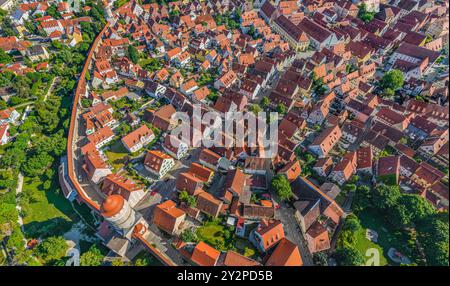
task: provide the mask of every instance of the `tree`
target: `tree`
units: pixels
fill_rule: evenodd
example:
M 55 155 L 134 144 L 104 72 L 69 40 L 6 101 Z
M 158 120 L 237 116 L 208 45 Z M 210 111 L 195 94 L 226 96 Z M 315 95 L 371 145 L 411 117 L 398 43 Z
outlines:
M 365 185 L 360 185 L 357 189 L 353 198 L 352 209 L 355 212 L 359 212 L 371 206 L 371 196 L 370 187 Z
M 364 264 L 364 258 L 362 254 L 357 250 L 353 248 L 346 247 L 342 247 L 337 249 L 335 254 L 334 256 L 339 266 L 360 266 Z
M 275 190 L 282 200 L 286 201 L 291 199 L 294 195 L 292 191 L 291 186 L 286 176 L 280 174 L 275 176 L 272 180 L 271 184 L 273 189 Z
M 354 232 L 355 232 L 359 231 L 362 227 L 360 222 L 357 216 L 353 214 L 351 214 L 346 217 L 344 227 L 343 225 L 343 230 L 348 230 Z
M 409 223 L 414 223 L 418 222 L 426 217 L 435 213 L 433 206 L 424 198 L 418 195 L 414 194 L 404 194 L 398 199 L 398 204 L 404 207 L 408 217 Z
M 0 49 L 0 64 L 10 64 L 8 63 L 12 62 L 12 57 L 2 49 Z
M 198 242 L 199 240 L 195 232 L 191 229 L 186 229 L 181 233 L 180 237 L 183 242 Z
M 196 205 L 196 198 L 193 196 L 189 195 L 187 191 L 181 191 L 179 195 L 179 199 L 184 202 L 185 202 L 191 207 L 195 207 Z
M 277 112 L 281 114 L 282 115 L 283 115 L 287 112 L 287 108 L 286 107 L 283 103 L 279 103 L 276 108 Z
M 404 82 L 404 78 L 403 74 L 400 70 L 396 69 L 394 69 L 390 71 L 386 73 L 385 73 L 380 81 L 380 85 L 384 90 L 389 89 L 393 90 L 394 91 L 402 87 Z
M 359 7 L 358 16 L 360 19 L 366 23 L 368 23 L 372 21 L 374 17 L 375 14 L 376 13 L 367 11 L 367 5 L 364 3 L 362 3 Z
M 259 115 L 257 114 L 262 111 L 261 107 L 260 106 L 256 104 L 252 104 L 251 106 L 250 104 L 249 111 L 250 111 L 254 113 L 255 115 Z
M 137 64 L 139 60 L 139 53 L 135 47 L 131 45 L 129 45 L 128 48 L 128 54 L 130 58 L 131 61 L 135 64 Z
M 94 245 L 92 246 L 91 246 L 89 250 L 81 255 L 80 260 L 80 265 L 83 266 L 99 266 L 102 264 L 104 257 L 101 253 L 99 249 Z
M 264 96 L 261 101 L 260 104 L 263 109 L 267 108 L 270 104 L 270 101 L 268 97 L 266 96 Z
M 119 259 L 114 259 L 111 263 L 112 266 L 125 266 L 125 262 L 123 261 L 121 260 L 123 259 L 117 258 Z
M 401 195 L 400 190 L 398 186 L 390 186 L 383 184 L 378 184 L 374 189 L 372 193 L 372 202 L 375 207 L 383 211 L 386 210 L 392 209 L 396 204 Z
M 42 259 L 48 262 L 54 260 L 58 260 L 65 256 L 68 250 L 68 246 L 64 238 L 60 236 L 54 236 L 44 239 L 36 248 L 36 255 Z
M 328 256 L 323 252 L 317 252 L 313 254 L 313 261 L 315 266 L 328 266 Z
M 442 212 L 429 215 L 417 223 L 418 239 L 424 250 L 427 262 L 428 265 L 443 266 L 449 266 L 449 227 L 448 212 Z

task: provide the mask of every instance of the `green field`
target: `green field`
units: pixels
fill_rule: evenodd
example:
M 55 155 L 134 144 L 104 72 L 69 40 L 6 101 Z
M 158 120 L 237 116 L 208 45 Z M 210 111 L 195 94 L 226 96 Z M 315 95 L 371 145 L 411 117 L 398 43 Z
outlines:
M 357 244 L 357 248 L 361 250 L 364 255 L 366 249 L 373 246 L 381 250 L 382 250 L 381 261 L 385 260 L 388 256 L 387 253 L 390 248 L 393 247 L 409 257 L 412 261 L 415 258 L 412 251 L 408 247 L 409 235 L 403 231 L 396 230 L 389 225 L 385 223 L 383 218 L 378 214 L 372 210 L 365 210 L 358 215 L 359 218 L 364 231 L 362 235 L 364 239 L 360 239 Z M 376 245 L 365 238 L 365 228 L 369 228 L 376 231 L 378 234 L 378 241 Z M 389 260 L 389 264 L 396 264 L 390 260 Z
M 383 248 L 379 245 L 369 240 L 365 237 L 366 232 L 366 228 L 364 228 L 357 232 L 357 241 L 355 245 L 355 248 L 360 251 L 364 256 L 366 252 L 366 251 L 371 248 L 377 248 L 380 254 L 380 266 L 383 266 L 388 264 L 388 262 L 383 252 Z
M 215 223 L 206 223 L 205 225 L 197 229 L 197 235 L 201 240 L 213 245 L 217 243 L 218 242 L 223 245 L 225 241 L 224 240 L 223 234 L 224 228 L 223 226 Z
M 29 178 L 24 178 L 23 190 L 22 191 L 24 195 L 30 194 L 32 197 L 27 204 L 22 204 L 22 208 L 24 212 L 23 220 L 25 232 L 28 238 L 32 238 L 55 235 L 60 235 L 69 230 L 73 221 L 77 219 L 69 202 L 65 197 L 56 192 L 57 186 L 52 186 L 50 190 L 43 190 L 41 187 L 41 181 Z
M 112 166 L 114 170 L 116 172 L 121 169 L 124 165 L 124 160 L 126 156 L 129 156 L 129 154 L 123 145 L 121 141 L 122 140 L 118 140 L 113 144 L 111 145 L 109 150 L 105 151 L 105 155 L 107 156 L 109 162 Z

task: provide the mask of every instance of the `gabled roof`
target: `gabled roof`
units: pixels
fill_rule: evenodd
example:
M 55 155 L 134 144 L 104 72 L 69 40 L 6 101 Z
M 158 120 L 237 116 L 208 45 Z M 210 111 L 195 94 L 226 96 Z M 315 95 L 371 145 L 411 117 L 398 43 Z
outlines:
M 270 257 L 266 262 L 265 266 L 302 266 L 303 264 L 302 258 L 297 245 L 284 237 L 279 243 Z

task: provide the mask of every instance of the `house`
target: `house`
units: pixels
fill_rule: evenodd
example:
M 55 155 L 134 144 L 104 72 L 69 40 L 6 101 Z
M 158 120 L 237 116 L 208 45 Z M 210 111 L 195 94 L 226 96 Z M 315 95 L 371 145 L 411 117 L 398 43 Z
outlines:
M 8 143 L 10 137 L 9 136 L 9 124 L 7 123 L 3 123 L 1 124 L 0 125 L 0 145 L 3 145 Z
M 303 264 L 302 258 L 299 250 L 297 245 L 286 238 L 282 238 L 272 253 L 267 261 L 266 260 L 265 266 L 302 266 Z
M 187 51 L 180 54 L 180 55 L 173 60 L 174 64 L 178 67 L 181 68 L 185 66 L 190 63 L 191 59 L 191 55 Z
M 227 173 L 224 186 L 220 193 L 220 198 L 227 203 L 231 203 L 231 198 L 234 197 L 240 197 L 244 190 L 246 181 L 246 177 L 244 173 L 239 169 L 233 169 L 235 170 L 231 170 Z
M 220 265 L 223 266 L 248 266 L 246 267 L 253 266 L 260 266 L 262 265 L 258 262 L 252 259 L 235 252 L 231 250 L 229 250 L 224 254 L 223 261 Z
M 131 207 L 133 207 L 142 199 L 145 194 L 143 186 L 136 184 L 131 180 L 118 174 L 109 174 L 104 178 L 101 189 L 103 194 L 109 196 L 114 195 L 118 195 L 122 196 L 126 200 L 127 200 Z
M 330 249 L 330 241 L 327 229 L 319 222 L 315 221 L 307 231 L 305 235 L 305 238 L 307 242 L 308 248 L 311 254 L 322 251 Z
M 176 203 L 172 200 L 168 200 L 160 204 L 156 205 L 153 212 L 153 216 L 152 220 L 154 225 L 161 229 L 165 232 L 171 235 L 177 234 L 179 230 L 180 226 L 184 221 L 187 214 L 182 210 L 176 207 Z
M 102 128 L 97 130 L 93 133 L 87 136 L 88 142 L 93 143 L 96 149 L 99 149 L 107 144 L 113 140 L 114 136 L 114 134 L 112 130 L 109 126 L 106 126 Z
M 375 115 L 376 120 L 398 129 L 402 131 L 406 129 L 408 126 L 410 122 L 410 118 L 399 113 L 395 111 L 390 108 L 384 107 L 382 107 Z
M 221 156 L 214 152 L 206 148 L 204 148 L 203 150 L 202 148 L 199 158 L 199 162 L 203 165 L 213 170 L 217 171 L 219 166 L 219 161 L 221 158 Z
M 406 156 L 407 155 L 404 155 L 400 156 L 400 175 L 406 178 L 410 178 L 416 171 L 420 166 L 420 164 L 418 163 L 410 157 Z
M 193 79 L 190 80 L 181 85 L 180 90 L 183 94 L 188 95 L 192 95 L 193 92 L 199 88 L 197 82 Z
M 173 135 L 169 134 L 165 136 L 165 140 L 162 146 L 165 151 L 171 156 L 178 160 L 179 160 L 184 157 L 185 157 L 189 149 L 187 144 Z
M 158 150 L 150 150 L 152 151 L 148 151 L 145 157 L 144 161 L 144 165 L 147 170 L 158 177 L 158 179 L 161 179 L 175 164 L 174 159 L 170 156 L 169 155 Z
M 380 181 L 384 181 L 389 182 L 392 184 L 398 184 L 399 180 L 400 172 L 400 156 L 385 156 L 387 157 L 382 157 L 378 159 L 377 166 L 377 180 Z
M 190 195 L 195 196 L 202 192 L 203 192 L 202 188 L 204 184 L 204 181 L 200 178 L 195 175 L 195 174 L 188 172 L 183 172 L 178 175 L 176 182 L 176 189 L 180 192 L 184 191 L 188 193 Z
M 33 62 L 38 61 L 45 60 L 49 59 L 49 55 L 45 47 L 40 45 L 34 45 L 29 48 L 26 53 L 27 53 L 28 58 Z
M 325 157 L 323 158 L 319 158 L 316 162 L 316 163 L 313 167 L 313 169 L 318 175 L 323 177 L 327 177 L 331 170 L 333 165 L 333 162 L 331 157 Z
M 203 182 L 207 184 L 211 182 L 211 181 L 214 176 L 214 171 L 197 163 L 193 162 L 190 167 L 189 169 L 189 173 L 193 174 L 195 177 L 200 178 Z
M 294 202 L 295 213 L 295 217 L 298 223 L 303 234 L 307 233 L 306 232 L 316 220 L 317 220 L 321 213 L 320 208 L 320 198 L 315 200 L 301 200 Z
M 341 129 L 340 129 L 338 125 L 334 125 L 336 126 L 329 127 L 322 132 L 319 136 L 317 136 L 309 147 L 310 150 L 315 154 L 321 158 L 326 156 L 340 139 L 342 135 Z
M 206 192 L 201 192 L 201 193 L 197 195 L 197 205 L 196 207 L 202 212 L 206 214 L 215 218 L 218 217 L 219 214 L 222 208 L 223 202 L 215 198 L 215 197 L 210 194 Z
M 357 156 L 357 171 L 368 174 L 372 174 L 373 172 L 373 165 L 372 167 L 373 159 L 373 155 L 372 148 L 369 146 L 365 147 L 363 147 L 359 148 L 356 152 Z
M 355 152 L 349 152 L 344 155 L 344 156 L 342 160 L 335 166 L 329 176 L 330 179 L 336 182 L 341 185 L 345 183 L 356 171 L 357 165 L 357 153 Z
M 13 108 L 10 108 L 6 109 L 0 110 L 0 124 L 9 123 L 13 124 L 16 123 L 20 116 L 20 113 L 18 112 Z
M 305 51 L 308 47 L 310 43 L 309 37 L 307 35 L 299 26 L 297 26 L 290 20 L 283 15 L 281 15 L 273 21 L 272 26 L 275 32 L 281 35 L 286 42 L 288 42 L 291 48 L 296 51 Z
M 220 251 L 216 250 L 216 249 L 201 241 L 196 245 L 190 258 L 190 259 L 195 265 L 200 266 L 216 266 L 220 256 Z
M 224 74 L 218 79 L 214 82 L 214 87 L 218 90 L 220 90 L 222 88 L 228 88 L 232 86 L 237 80 L 238 79 L 236 74 L 234 71 L 230 70 Z
M 337 38 L 335 33 L 329 30 L 325 27 L 306 17 L 297 25 L 304 32 L 305 32 L 309 39 L 311 45 L 314 49 L 319 50 L 323 48 L 330 48 L 339 42 L 338 38 Z
M 129 152 L 133 153 L 138 151 L 144 147 L 152 141 L 155 137 L 155 136 L 152 130 L 147 127 L 146 125 L 142 125 L 142 126 L 131 132 L 127 135 L 122 138 L 121 140 L 123 144 Z
M 150 96 L 154 98 L 158 98 L 162 97 L 165 93 L 167 88 L 163 85 L 153 81 L 146 81 L 144 87 L 146 93 Z
M 285 237 L 285 235 L 282 223 L 278 220 L 272 220 L 274 219 L 268 220 L 262 219 L 258 225 L 256 229 L 251 232 L 249 239 L 257 249 L 264 253 L 268 250 L 274 246 L 281 240 Z
M 298 160 L 293 160 L 295 161 L 289 162 L 282 168 L 278 171 L 278 174 L 284 174 L 290 182 L 291 182 L 298 178 L 299 175 L 300 177 L 301 172 L 301 168 L 300 164 Z
M 93 183 L 97 184 L 105 177 L 111 174 L 111 170 L 109 166 L 105 161 L 97 150 L 92 151 L 94 152 L 90 152 L 84 155 L 84 163 L 83 167 L 88 177 Z
M 172 128 L 171 119 L 172 116 L 176 111 L 173 105 L 169 104 L 162 107 L 157 110 L 149 109 L 146 110 L 143 118 L 154 126 L 164 131 L 168 131 Z

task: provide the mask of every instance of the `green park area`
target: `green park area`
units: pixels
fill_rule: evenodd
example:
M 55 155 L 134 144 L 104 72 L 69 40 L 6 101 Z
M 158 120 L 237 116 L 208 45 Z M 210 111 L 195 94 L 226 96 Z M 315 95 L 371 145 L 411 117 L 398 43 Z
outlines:
M 23 219 L 24 227 L 27 237 L 33 238 L 45 236 L 45 237 L 53 235 L 61 235 L 70 229 L 72 222 L 78 218 L 74 214 L 71 203 L 55 190 L 57 190 L 56 181 L 49 190 L 42 189 L 42 182 L 39 180 L 34 180 L 25 176 L 24 180 L 21 198 L 21 203 L 23 214 Z

